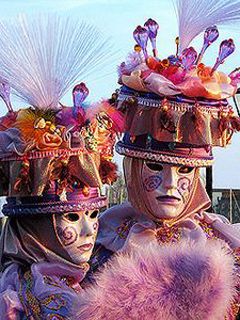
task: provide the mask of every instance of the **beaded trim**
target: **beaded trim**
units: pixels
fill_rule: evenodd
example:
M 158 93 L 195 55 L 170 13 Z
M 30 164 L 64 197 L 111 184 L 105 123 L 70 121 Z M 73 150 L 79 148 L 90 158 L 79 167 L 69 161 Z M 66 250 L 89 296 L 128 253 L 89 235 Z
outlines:
M 135 96 L 119 93 L 118 100 L 121 103 L 128 100 L 130 98 L 134 98 L 139 106 L 147 107 L 152 108 L 152 107 L 157 108 L 162 107 L 163 103 L 163 98 L 159 98 L 159 100 L 152 99 Z M 209 113 L 214 115 L 218 115 L 220 107 L 222 112 L 229 112 L 229 105 L 223 104 L 222 106 L 218 101 L 218 106 L 214 105 L 211 105 L 211 103 L 206 101 L 200 101 L 202 102 L 196 101 L 198 105 L 198 110 L 202 112 L 203 113 Z M 190 111 L 194 108 L 195 104 L 189 104 L 186 99 L 181 102 L 168 100 L 167 103 L 171 110 L 182 112 Z
M 74 203 L 54 202 L 47 204 L 40 204 L 42 205 L 37 204 L 30 207 L 24 207 L 24 205 L 18 205 L 10 206 L 7 204 L 4 205 L 2 211 L 5 216 L 15 216 L 24 215 L 45 214 L 64 213 L 90 210 L 99 209 L 106 206 L 107 205 L 107 201 L 105 197 L 102 197 L 102 198 L 94 202 L 90 203 Z
M 179 165 L 183 165 L 193 167 L 202 167 L 211 166 L 215 160 L 211 159 L 200 159 L 185 157 L 172 156 L 159 153 L 155 153 L 147 151 L 143 151 L 130 149 L 122 146 L 120 146 L 117 144 L 115 148 L 118 153 L 126 156 L 133 157 L 145 160 L 149 160 L 157 162 L 161 162 Z
M 81 148 L 67 149 L 59 149 L 53 150 L 39 151 L 35 151 L 27 153 L 23 155 L 17 155 L 11 156 L 13 155 L 2 157 L 0 160 L 1 161 L 20 161 L 26 159 L 26 158 L 30 160 L 33 159 L 49 158 L 62 156 L 63 155 L 69 156 L 80 155 L 84 150 L 84 149 L 80 147 Z

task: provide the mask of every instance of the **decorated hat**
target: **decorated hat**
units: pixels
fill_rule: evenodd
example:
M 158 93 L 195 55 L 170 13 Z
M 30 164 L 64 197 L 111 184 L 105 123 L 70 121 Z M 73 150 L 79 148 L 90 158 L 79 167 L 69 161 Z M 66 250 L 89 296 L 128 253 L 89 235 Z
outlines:
M 22 16 L 12 21 L 0 22 L 0 31 L 2 35 L 0 42 L 0 94 L 8 109 L 8 113 L 0 119 L 0 195 L 7 197 L 7 202 L 3 208 L 3 215 L 46 214 L 98 209 L 106 206 L 106 197 L 101 195 L 101 186 L 106 183 L 111 184 L 117 177 L 116 166 L 112 161 L 113 151 L 116 135 L 121 126 L 122 117 L 120 113 L 114 109 L 108 101 L 102 101 L 94 105 L 86 104 L 85 100 L 89 93 L 87 86 L 82 82 L 83 77 L 92 72 L 96 72 L 96 67 L 103 67 L 105 60 L 111 54 L 109 45 L 94 27 L 65 18 L 60 18 L 56 16 L 34 17 Z M 21 99 L 28 107 L 17 110 L 13 109 L 10 97 L 10 91 Z M 72 86 L 72 101 L 71 107 L 63 105 L 60 101 L 63 96 Z
M 204 61 L 205 52 L 219 38 L 219 32 L 216 24 L 222 24 L 240 20 L 240 3 L 225 1 L 216 1 L 212 10 L 212 3 L 205 1 L 190 1 L 180 0 L 175 2 L 179 23 L 179 35 L 176 39 L 176 52 L 166 58 L 160 56 L 161 51 L 156 46 L 159 24 L 152 19 L 148 19 L 143 26 L 139 26 L 134 30 L 133 35 L 135 42 L 134 51 L 128 55 L 126 61 L 121 63 L 118 69 L 120 88 L 114 95 L 117 104 L 117 108 L 125 114 L 125 134 L 122 140 L 117 145 L 117 151 L 122 155 L 155 161 L 193 166 L 208 166 L 213 163 L 212 146 L 225 147 L 230 143 L 233 133 L 240 130 L 240 120 L 227 100 L 235 95 L 240 78 L 240 68 L 235 69 L 228 75 L 219 70 L 224 61 L 234 52 L 235 46 L 232 39 L 223 40 L 220 44 L 219 51 L 213 66 L 206 65 Z M 191 41 L 204 31 L 202 47 L 198 52 L 190 45 Z

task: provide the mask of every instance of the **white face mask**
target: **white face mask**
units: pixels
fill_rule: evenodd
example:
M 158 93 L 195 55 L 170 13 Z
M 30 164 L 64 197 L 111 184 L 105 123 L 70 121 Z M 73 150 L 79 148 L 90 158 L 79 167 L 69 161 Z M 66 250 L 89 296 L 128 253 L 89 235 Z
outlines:
M 144 195 L 148 200 L 152 214 L 159 219 L 170 219 L 178 217 L 183 211 L 188 201 L 193 184 L 196 169 L 185 166 L 176 166 L 162 163 L 144 162 L 141 176 L 144 190 Z
M 63 247 L 67 252 L 71 259 L 73 263 L 78 264 L 86 262 L 90 259 L 95 242 L 98 228 L 98 210 L 88 210 L 90 211 L 68 213 L 59 215 L 55 214 L 56 228 L 56 233 L 60 242 Z

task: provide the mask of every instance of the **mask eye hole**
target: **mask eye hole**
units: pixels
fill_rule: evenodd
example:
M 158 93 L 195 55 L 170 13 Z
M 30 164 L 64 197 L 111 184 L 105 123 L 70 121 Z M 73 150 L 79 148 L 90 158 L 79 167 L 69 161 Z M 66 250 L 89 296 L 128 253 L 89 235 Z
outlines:
M 97 218 L 99 211 L 98 210 L 94 210 L 90 215 L 90 218 L 93 219 Z
M 157 171 L 159 172 L 163 170 L 163 166 L 161 164 L 157 163 L 150 162 L 146 162 L 146 166 L 151 170 L 153 171 Z
M 75 222 L 79 220 L 79 215 L 76 213 L 69 213 L 64 216 L 68 221 Z
M 182 166 L 180 168 L 179 166 L 178 172 L 183 174 L 187 174 L 191 173 L 194 169 L 194 167 Z

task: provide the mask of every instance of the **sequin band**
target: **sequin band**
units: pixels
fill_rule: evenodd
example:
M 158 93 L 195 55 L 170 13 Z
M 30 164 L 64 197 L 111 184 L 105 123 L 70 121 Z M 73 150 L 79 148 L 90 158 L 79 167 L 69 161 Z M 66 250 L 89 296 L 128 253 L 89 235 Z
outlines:
M 115 148 L 118 153 L 125 156 L 137 158 L 145 160 L 150 160 L 150 161 L 167 163 L 177 165 L 183 165 L 191 167 L 204 167 L 213 165 L 214 159 L 200 159 L 187 157 L 180 157 L 177 155 L 170 156 L 170 155 L 159 153 L 155 153 L 148 150 L 149 151 L 143 151 L 134 149 L 130 149 L 128 148 L 117 144 Z
M 81 154 L 86 150 L 83 148 L 76 148 L 72 149 L 59 149 L 53 150 L 39 151 L 35 151 L 29 152 L 23 155 L 13 155 L 5 156 L 0 158 L 0 161 L 19 161 L 23 160 L 27 158 L 28 160 L 35 159 L 50 158 L 54 157 L 56 158 L 62 156 L 76 156 Z
M 102 197 L 94 201 L 83 203 L 76 203 L 60 202 L 44 203 L 32 205 L 14 205 L 4 204 L 2 211 L 3 215 L 8 216 L 14 216 L 42 214 L 51 214 L 58 213 L 58 214 L 71 212 L 75 212 L 89 210 L 101 209 L 107 205 L 107 201 L 106 197 Z
M 223 108 L 223 110 L 228 108 L 228 103 L 226 99 L 220 100 L 209 99 L 197 98 L 191 98 L 180 95 L 172 96 L 167 97 L 158 95 L 154 93 L 145 93 L 136 91 L 125 86 L 122 86 L 118 94 L 118 101 L 121 102 L 126 101 L 130 98 L 135 99 L 139 105 L 147 107 L 157 107 L 155 108 L 161 107 L 164 99 L 167 98 L 168 101 L 175 110 L 179 108 L 183 111 L 189 111 L 197 102 L 202 112 L 212 111 L 219 111 L 219 108 Z

